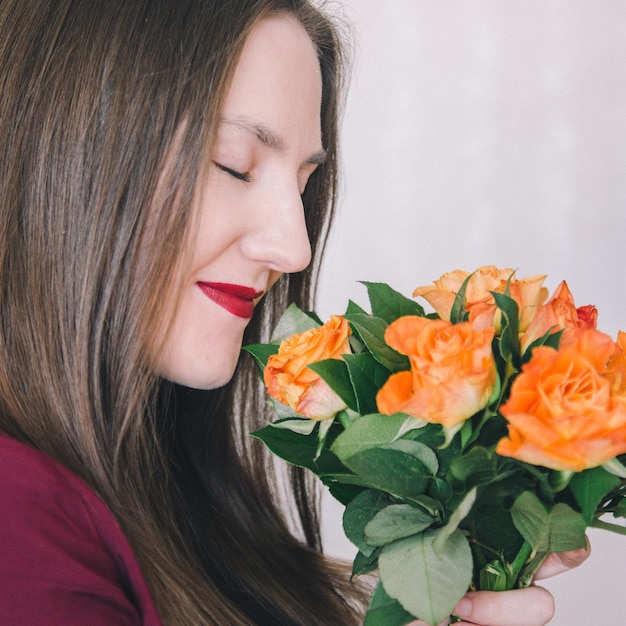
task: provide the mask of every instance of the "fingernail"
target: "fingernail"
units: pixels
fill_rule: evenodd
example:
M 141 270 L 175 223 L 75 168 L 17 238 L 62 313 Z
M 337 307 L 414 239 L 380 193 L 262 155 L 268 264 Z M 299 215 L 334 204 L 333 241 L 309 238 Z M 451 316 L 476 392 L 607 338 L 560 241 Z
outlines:
M 455 608 L 453 612 L 456 616 L 463 618 L 467 618 L 471 617 L 473 606 L 472 600 L 464 596 L 458 603 Z

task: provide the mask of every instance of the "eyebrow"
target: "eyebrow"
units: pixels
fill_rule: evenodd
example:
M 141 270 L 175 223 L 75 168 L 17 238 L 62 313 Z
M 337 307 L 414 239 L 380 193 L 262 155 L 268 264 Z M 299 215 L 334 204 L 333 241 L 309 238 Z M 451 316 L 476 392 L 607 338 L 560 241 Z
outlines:
M 286 148 L 284 140 L 272 130 L 261 124 L 244 119 L 238 118 L 236 119 L 221 119 L 222 124 L 231 126 L 249 133 L 253 135 L 265 146 L 277 152 L 284 152 Z M 319 165 L 325 162 L 327 158 L 327 150 L 321 149 L 305 159 L 304 164 L 311 165 Z

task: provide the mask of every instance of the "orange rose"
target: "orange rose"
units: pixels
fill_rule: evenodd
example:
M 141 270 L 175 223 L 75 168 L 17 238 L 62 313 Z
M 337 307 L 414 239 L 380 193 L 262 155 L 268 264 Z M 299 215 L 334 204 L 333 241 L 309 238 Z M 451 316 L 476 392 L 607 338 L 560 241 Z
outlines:
M 533 276 L 518 280 L 514 278 L 514 270 L 509 268 L 500 269 L 492 265 L 479 267 L 471 276 L 466 288 L 466 309 L 469 313 L 469 319 L 481 327 L 494 325 L 498 330 L 500 326 L 500 315 L 490 292 L 504 293 L 508 283 L 510 296 L 518 303 L 520 313 L 520 330 L 525 330 L 535 314 L 538 307 L 546 300 L 548 293 L 546 288 L 542 286 L 546 276 Z M 414 290 L 413 297 L 422 296 L 427 300 L 442 319 L 449 320 L 451 311 L 456 295 L 460 290 L 465 280 L 470 276 L 469 272 L 456 270 L 442 276 L 434 282 L 435 287 L 429 286 L 420 287 Z
M 615 344 L 607 335 L 592 329 L 572 330 L 569 343 L 558 351 L 544 345 L 535 349 L 529 362 L 522 367 L 522 372 L 513 382 L 509 399 L 500 409 L 508 422 L 508 438 L 501 439 L 496 448 L 496 452 L 529 463 L 559 470 L 579 471 L 599 465 L 626 451 L 626 398 L 611 395 L 611 382 L 606 375 L 606 365 L 615 351 Z
M 486 406 L 493 391 L 496 379 L 495 365 L 491 345 L 495 331 L 492 327 L 480 330 L 469 322 L 454 324 L 444 320 L 435 320 L 414 316 L 405 316 L 390 324 L 385 333 L 385 341 L 393 348 L 409 357 L 412 370 L 393 374 L 379 391 L 377 397 L 377 404 L 380 411 L 386 414 L 403 412 L 432 423 L 438 423 L 448 428 L 458 425 Z
M 593 305 L 584 305 L 586 306 L 578 307 L 576 310 L 578 318 L 578 327 L 585 328 L 597 328 L 597 323 L 598 313 L 597 308 Z
M 592 305 L 576 308 L 573 297 L 566 282 L 562 281 L 548 302 L 541 307 L 527 329 L 525 334 L 522 338 L 521 343 L 523 350 L 534 341 L 545 335 L 549 331 L 556 332 L 560 330 L 566 330 L 560 342 L 563 347 L 568 341 L 569 329 L 584 328 L 595 328 L 597 321 L 597 308 Z
M 328 322 L 322 326 L 293 336 L 281 343 L 277 354 L 269 357 L 264 372 L 264 381 L 270 395 L 281 403 L 290 406 L 295 412 L 315 420 L 331 419 L 337 412 L 346 408 L 345 404 L 320 376 L 306 366 L 329 358 L 340 359 L 342 354 L 351 353 L 349 341 L 350 330 L 347 320 L 339 316 L 331 316 Z
M 615 395 L 626 395 L 626 333 L 619 330 L 615 350 L 609 361 L 606 374 L 611 383 L 611 392 Z

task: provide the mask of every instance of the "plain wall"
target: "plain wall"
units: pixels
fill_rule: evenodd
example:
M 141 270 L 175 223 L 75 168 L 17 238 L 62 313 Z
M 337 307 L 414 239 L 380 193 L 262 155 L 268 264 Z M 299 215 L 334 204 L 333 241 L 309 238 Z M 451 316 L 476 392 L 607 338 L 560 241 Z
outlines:
M 593 303 L 599 308 L 599 328 L 612 335 L 626 327 L 626 282 L 624 275 L 626 220 L 626 5 L 622 0 L 482 0 L 344 0 L 335 6 L 351 25 L 354 48 L 353 73 L 343 128 L 343 171 L 340 213 L 330 242 L 319 291 L 320 314 L 342 313 L 349 297 L 366 306 L 365 290 L 357 281 L 384 281 L 406 294 L 455 268 L 471 270 L 486 263 L 518 269 L 518 276 L 547 273 L 546 285 L 552 290 L 566 278 L 578 305 Z M 558 600 L 553 626 L 596 626 L 626 623 L 626 537 L 591 531 L 593 554 L 584 566 L 546 583 Z M 330 553 L 351 557 L 354 550 L 341 534 L 340 507 L 327 500 L 325 534 Z

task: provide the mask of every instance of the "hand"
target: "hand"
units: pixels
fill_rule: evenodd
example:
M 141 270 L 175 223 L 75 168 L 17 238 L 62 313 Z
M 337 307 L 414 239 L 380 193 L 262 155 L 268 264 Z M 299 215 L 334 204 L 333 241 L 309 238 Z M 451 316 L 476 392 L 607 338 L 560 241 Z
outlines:
M 527 588 L 503 592 L 484 591 L 467 593 L 460 601 L 453 613 L 468 621 L 458 622 L 453 626 L 545 626 L 553 617 L 555 608 L 553 596 L 545 589 L 533 585 Z M 589 556 L 590 551 L 589 544 L 586 549 L 561 553 L 553 553 L 548 556 L 535 576 L 535 580 L 548 578 L 578 566 Z M 408 626 L 425 626 L 422 621 L 413 622 Z M 447 626 L 447 621 L 439 626 Z

